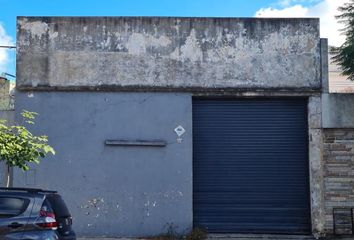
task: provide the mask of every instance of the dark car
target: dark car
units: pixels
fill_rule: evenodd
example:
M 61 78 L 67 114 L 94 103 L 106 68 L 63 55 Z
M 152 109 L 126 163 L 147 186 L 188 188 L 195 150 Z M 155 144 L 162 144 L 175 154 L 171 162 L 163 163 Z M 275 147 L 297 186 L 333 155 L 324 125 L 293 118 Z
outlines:
M 75 240 L 76 238 L 74 231 L 72 229 L 72 217 L 65 203 L 59 194 L 55 191 L 50 191 L 38 189 L 22 188 L 0 188 L 0 239 L 42 240 L 50 240 L 54 239 L 63 240 Z

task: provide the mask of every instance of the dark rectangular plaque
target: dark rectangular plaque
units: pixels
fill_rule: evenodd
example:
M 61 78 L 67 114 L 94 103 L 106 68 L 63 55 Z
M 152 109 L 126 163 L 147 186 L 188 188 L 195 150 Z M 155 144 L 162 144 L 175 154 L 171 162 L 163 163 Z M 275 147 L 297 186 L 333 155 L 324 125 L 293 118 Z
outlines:
M 106 140 L 105 143 L 105 145 L 110 146 L 134 146 L 151 147 L 164 147 L 167 145 L 166 141 L 160 140 Z

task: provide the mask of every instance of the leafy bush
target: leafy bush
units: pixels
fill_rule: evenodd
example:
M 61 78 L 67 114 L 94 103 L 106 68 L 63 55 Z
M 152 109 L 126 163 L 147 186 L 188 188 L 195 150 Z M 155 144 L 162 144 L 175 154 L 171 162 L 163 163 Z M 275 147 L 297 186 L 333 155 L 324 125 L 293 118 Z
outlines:
M 31 133 L 25 126 L 17 125 L 8 125 L 7 120 L 0 120 L 0 160 L 6 163 L 8 167 L 8 181 L 7 185 L 9 185 L 9 173 L 10 167 L 17 167 L 25 171 L 29 170 L 29 163 L 33 162 L 39 164 L 41 159 L 43 159 L 46 155 L 51 154 L 55 154 L 54 150 L 48 143 L 48 137 L 43 135 L 41 136 L 37 136 Z M 23 111 L 21 114 L 26 124 L 33 125 L 35 120 L 36 112 Z

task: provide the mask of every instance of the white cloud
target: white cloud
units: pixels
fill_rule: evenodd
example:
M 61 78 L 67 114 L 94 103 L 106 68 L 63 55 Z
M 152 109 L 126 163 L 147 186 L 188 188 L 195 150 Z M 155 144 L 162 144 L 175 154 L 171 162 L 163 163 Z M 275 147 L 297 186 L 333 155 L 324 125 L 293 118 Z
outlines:
M 2 71 L 3 72 L 6 72 L 7 68 L 7 64 L 9 63 L 9 50 L 4 48 L 0 48 L 0 75 Z M 0 46 L 7 45 L 13 45 L 13 41 L 11 37 L 8 35 L 7 34 L 2 24 L 0 22 Z
M 308 9 L 300 5 L 293 5 L 295 6 L 287 7 L 282 9 L 270 8 L 263 8 L 258 11 L 257 12 L 255 16 L 258 17 L 270 17 L 283 18 L 302 17 L 306 17 L 306 15 L 308 11 Z
M 336 21 L 335 16 L 339 14 L 337 8 L 349 0 L 324 0 L 319 2 L 315 0 L 308 0 L 307 3 L 311 2 L 316 3 L 311 6 L 307 7 L 303 5 L 304 0 L 282 0 L 278 2 L 279 8 L 263 8 L 257 11 L 255 15 L 257 17 L 301 17 L 320 17 L 320 27 L 321 37 L 328 38 L 329 44 L 335 46 L 339 46 L 345 41 L 345 36 L 341 35 L 339 30 L 344 27 Z
M 305 3 L 312 4 L 323 1 L 321 0 L 280 0 L 275 4 L 273 5 L 277 5 L 283 8 L 298 4 L 300 4 L 301 2 L 301 4 Z

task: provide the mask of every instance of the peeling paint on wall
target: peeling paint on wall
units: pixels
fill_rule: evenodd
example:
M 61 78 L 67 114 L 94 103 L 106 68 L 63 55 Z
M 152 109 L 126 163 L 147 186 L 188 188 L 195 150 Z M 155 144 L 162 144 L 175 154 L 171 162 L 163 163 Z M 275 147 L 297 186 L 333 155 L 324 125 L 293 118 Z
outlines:
M 196 33 L 194 29 L 191 29 L 190 35 L 187 37 L 185 43 L 180 48 L 180 57 L 179 57 L 182 61 L 189 60 L 193 62 L 200 61 L 202 61 L 203 57 L 203 54 L 198 40 L 196 37 Z
M 22 29 L 29 31 L 33 37 L 41 38 L 41 36 L 46 34 L 49 28 L 48 29 L 48 24 L 42 21 L 28 21 L 28 19 L 26 18 L 22 18 L 18 20 L 18 24 L 20 25 Z
M 147 48 L 156 47 L 165 47 L 172 43 L 171 42 L 169 38 L 165 36 L 161 36 L 158 38 L 156 38 L 150 35 L 146 35 L 139 33 L 133 33 L 129 38 L 128 42 L 126 44 L 126 48 L 128 49 L 128 53 L 134 55 L 138 55 L 145 54 L 147 50 Z
M 49 88 L 54 87 L 79 89 L 85 87 L 142 89 L 147 88 L 171 88 L 176 89 L 199 88 L 209 89 L 222 88 L 247 89 L 251 88 L 268 89 L 299 89 L 318 90 L 321 86 L 320 76 L 319 25 L 317 19 L 223 19 L 205 18 L 201 19 L 183 18 L 19 18 L 18 23 L 18 58 L 19 72 L 17 78 L 19 88 Z

